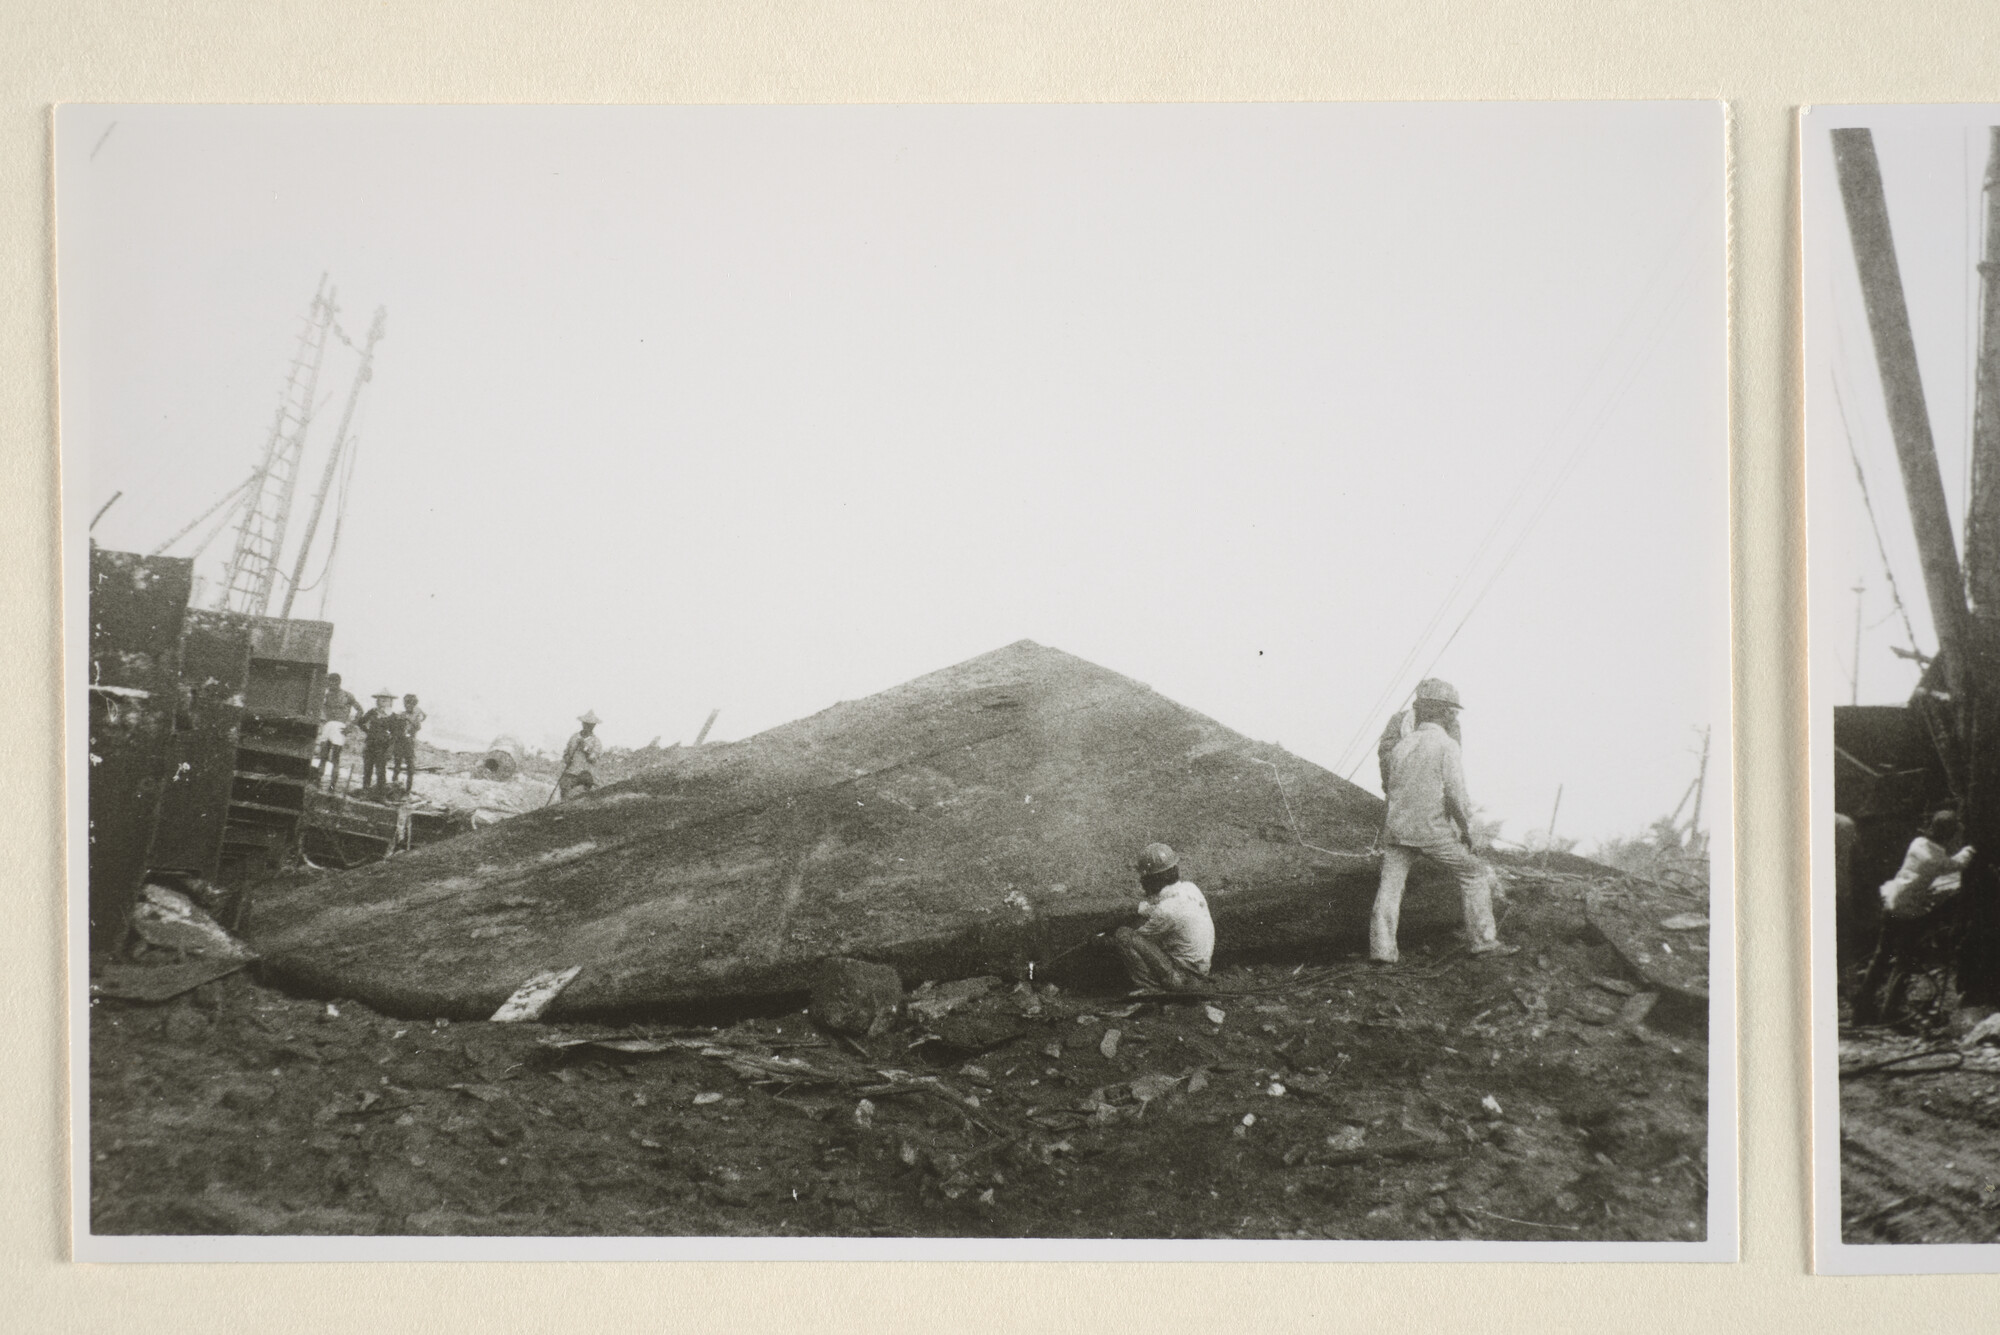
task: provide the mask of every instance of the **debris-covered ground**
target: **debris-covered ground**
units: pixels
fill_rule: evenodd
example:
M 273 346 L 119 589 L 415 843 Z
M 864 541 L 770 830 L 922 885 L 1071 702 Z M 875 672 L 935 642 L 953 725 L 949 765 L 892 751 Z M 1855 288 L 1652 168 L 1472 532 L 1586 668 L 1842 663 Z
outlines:
M 1525 948 L 1508 959 L 1474 959 L 1444 942 L 1406 947 L 1404 965 L 1385 972 L 1355 958 L 1224 964 L 1213 1001 L 1138 1002 L 1079 986 L 951 984 L 912 995 L 902 1026 L 861 1040 L 827 1035 L 798 1011 L 712 1027 L 432 1023 L 387 1019 L 357 1004 L 290 998 L 237 974 L 157 1006 L 102 999 L 92 1010 L 91 1220 L 98 1233 L 251 1233 L 1057 1236 L 1693 1240 L 1704 1234 L 1707 1048 L 1699 1006 L 1644 992 L 1584 919 L 1584 880 L 1516 880 L 1502 933 Z
M 2000 1239 L 2000 1072 L 2000 1053 L 1986 1045 L 1998 1037 L 1983 1008 L 1960 1007 L 1942 966 L 1918 972 L 1909 989 L 1909 1011 L 1896 1025 L 1856 1028 L 1844 1023 L 1839 1041 L 1842 1233 L 1847 1243 L 1990 1243 Z M 1843 971 L 1848 996 L 1857 988 L 1862 967 L 1858 960 Z

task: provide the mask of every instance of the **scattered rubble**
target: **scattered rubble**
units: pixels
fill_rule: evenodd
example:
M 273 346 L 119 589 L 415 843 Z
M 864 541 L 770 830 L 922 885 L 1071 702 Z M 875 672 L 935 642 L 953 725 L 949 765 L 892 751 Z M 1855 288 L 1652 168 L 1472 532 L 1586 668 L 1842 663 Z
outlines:
M 892 967 L 852 959 L 841 958 L 822 960 L 812 976 L 810 1013 L 813 1019 L 828 1028 L 843 1033 L 870 1035 L 882 1032 L 895 1018 L 902 1004 L 903 992 L 899 976 Z
M 1955 1043 L 1948 1034 L 1901 1034 L 1883 1028 L 1844 1032 L 1840 1041 L 1841 1171 L 1842 1237 L 1847 1243 L 1992 1243 L 2000 1240 L 2000 1147 L 1992 1133 L 2000 1123 L 2000 1055 L 1984 1042 L 2000 1025 L 1986 1017 L 1965 1022 L 1965 1032 Z
M 145 883 L 131 908 L 121 959 L 101 957 L 94 964 L 90 985 L 91 996 L 146 1002 L 166 1001 L 249 966 L 258 957 L 217 923 L 197 900 L 211 908 L 223 908 L 231 898 L 199 879 L 187 881 L 185 891 L 154 883 Z
M 146 944 L 182 957 L 190 955 L 243 962 L 255 958 L 255 953 L 229 935 L 223 927 L 194 903 L 190 895 L 154 883 L 144 885 L 130 915 L 131 931 Z
M 479 830 L 548 806 L 555 786 L 550 780 L 510 771 L 503 778 L 497 772 L 479 768 L 470 773 L 439 773 L 419 771 L 413 779 L 412 801 L 424 808 L 462 819 L 465 828 Z
M 1658 880 L 1629 876 L 1592 883 L 1588 897 L 1588 915 L 1593 926 L 1618 952 L 1628 967 L 1640 976 L 1648 987 L 1673 993 L 1690 1000 L 1705 1001 L 1709 994 L 1709 956 L 1706 887 L 1685 887 Z

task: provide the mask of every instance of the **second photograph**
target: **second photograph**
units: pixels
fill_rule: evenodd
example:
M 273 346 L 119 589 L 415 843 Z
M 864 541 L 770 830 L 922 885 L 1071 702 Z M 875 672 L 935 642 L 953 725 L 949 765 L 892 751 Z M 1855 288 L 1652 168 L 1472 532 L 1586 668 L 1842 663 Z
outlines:
M 1820 1269 L 1840 1273 L 2000 1270 L 2000 1098 L 2000 641 L 2000 247 L 2000 106 L 1814 107 L 1801 121 L 1811 649 L 1815 1244 Z

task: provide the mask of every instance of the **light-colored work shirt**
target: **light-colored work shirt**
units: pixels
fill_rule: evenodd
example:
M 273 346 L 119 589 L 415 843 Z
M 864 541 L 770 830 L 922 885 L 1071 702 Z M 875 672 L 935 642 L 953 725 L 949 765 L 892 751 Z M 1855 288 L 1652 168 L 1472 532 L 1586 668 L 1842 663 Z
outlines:
M 1390 760 L 1384 837 L 1390 842 L 1418 848 L 1459 841 L 1460 833 L 1447 811 L 1452 809 L 1469 822 L 1472 805 L 1466 788 L 1460 746 L 1437 722 L 1425 722 L 1399 742 Z
M 1895 877 L 1879 888 L 1885 913 L 1898 918 L 1920 918 L 1960 889 L 1960 871 L 1970 862 L 1974 849 L 1969 844 L 1956 855 L 1951 855 L 1938 843 L 1925 836 L 1919 836 L 1909 845 L 1905 860 Z
M 601 757 L 603 746 L 601 739 L 593 733 L 587 734 L 581 731 L 573 735 L 566 747 L 563 774 L 578 775 L 588 775 L 594 779 L 594 766 Z
M 1391 717 L 1378 742 L 1378 759 L 1384 791 L 1387 791 L 1392 760 L 1396 747 L 1416 729 L 1415 708 L 1412 704 Z M 1454 741 L 1462 741 L 1455 713 L 1450 722 L 1442 726 Z
M 1166 887 L 1156 896 L 1141 899 L 1138 910 L 1144 920 L 1136 930 L 1138 935 L 1149 938 L 1177 963 L 1202 975 L 1209 972 L 1214 945 L 1215 933 L 1204 895 L 1193 882 L 1180 881 Z

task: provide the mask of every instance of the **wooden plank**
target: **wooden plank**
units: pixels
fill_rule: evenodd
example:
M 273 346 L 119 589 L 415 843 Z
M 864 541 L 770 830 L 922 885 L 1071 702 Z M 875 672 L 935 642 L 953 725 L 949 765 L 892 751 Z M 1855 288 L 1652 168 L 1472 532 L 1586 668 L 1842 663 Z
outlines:
M 581 973 L 582 965 L 565 969 L 546 971 L 529 978 L 491 1017 L 493 1023 L 525 1022 L 538 1019 L 561 991 Z

